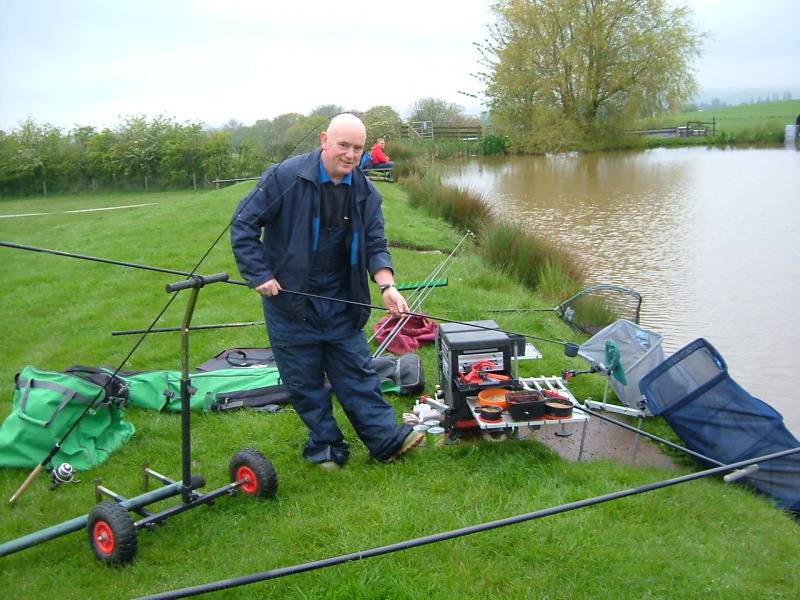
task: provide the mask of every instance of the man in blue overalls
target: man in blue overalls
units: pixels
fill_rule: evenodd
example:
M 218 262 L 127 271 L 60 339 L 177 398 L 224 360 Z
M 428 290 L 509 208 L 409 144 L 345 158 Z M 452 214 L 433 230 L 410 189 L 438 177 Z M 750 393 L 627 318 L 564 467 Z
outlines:
M 334 417 L 332 399 L 325 378 L 361 440 L 376 460 L 388 463 L 421 441 L 423 434 L 397 424 L 393 408 L 382 396 L 379 377 L 371 367 L 371 357 L 364 329 L 370 314 L 369 275 L 379 288 L 390 316 L 398 316 L 410 309 L 394 284 L 394 272 L 385 236 L 380 194 L 357 167 L 367 138 L 364 124 L 354 115 L 346 113 L 334 117 L 320 137 L 320 149 L 288 159 L 268 169 L 248 195 L 239 203 L 231 223 L 231 241 L 238 268 L 250 287 L 263 296 L 263 306 L 271 347 L 284 384 L 289 390 L 291 404 L 308 428 L 309 438 L 303 453 L 306 459 L 327 469 L 339 469 L 349 458 L 349 447 Z

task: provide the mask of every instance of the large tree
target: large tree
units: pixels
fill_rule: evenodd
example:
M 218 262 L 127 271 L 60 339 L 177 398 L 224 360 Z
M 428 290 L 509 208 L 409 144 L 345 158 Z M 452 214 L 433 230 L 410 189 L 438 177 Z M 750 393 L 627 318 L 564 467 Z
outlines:
M 472 117 L 465 115 L 463 106 L 440 99 L 431 97 L 414 100 L 406 112 L 408 122 L 431 121 L 434 125 L 451 126 L 465 125 L 472 121 Z
M 367 147 L 371 147 L 379 137 L 387 140 L 391 140 L 396 138 L 398 134 L 398 125 L 401 120 L 400 116 L 395 109 L 387 105 L 379 105 L 371 108 L 361 115 L 362 120 L 364 123 L 368 134 Z
M 671 109 L 690 99 L 698 89 L 690 63 L 699 55 L 705 34 L 698 32 L 692 22 L 692 12 L 687 5 L 670 6 L 668 0 L 499 0 L 491 6 L 497 21 L 491 26 L 489 39 L 480 47 L 487 70 L 478 75 L 485 85 L 485 93 L 495 126 L 511 140 L 513 147 L 523 151 L 544 151 L 565 148 L 577 141 L 596 141 L 604 136 L 622 131 L 633 118 Z

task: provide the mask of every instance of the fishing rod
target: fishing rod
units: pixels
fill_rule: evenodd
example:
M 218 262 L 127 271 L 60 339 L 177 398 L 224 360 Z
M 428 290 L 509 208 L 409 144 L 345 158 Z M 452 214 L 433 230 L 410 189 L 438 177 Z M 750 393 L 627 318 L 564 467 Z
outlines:
M 475 323 L 456 320 L 412 311 L 402 312 L 402 316 L 426 318 L 436 321 L 458 324 L 485 330 L 501 332 L 511 336 L 524 337 L 528 339 L 547 342 L 564 346 L 564 354 L 569 357 L 574 357 L 578 355 L 579 345 L 573 342 L 567 342 L 505 330 L 499 327 L 491 327 Z M 330 297 L 287 289 L 281 289 L 280 292 L 310 298 L 335 302 L 388 312 L 387 307 L 349 300 Z M 198 326 L 192 327 L 198 329 L 208 329 L 244 326 L 263 324 L 263 322 L 248 322 L 246 323 L 238 323 Z M 171 331 L 182 331 L 181 327 L 172 327 L 170 328 L 123 331 L 112 332 L 116 335 L 122 335 L 132 333 Z
M 404 312 L 401 314 L 412 316 L 431 319 L 437 321 L 463 325 L 484 330 L 501 332 L 511 336 L 516 336 L 523 337 L 534 340 L 547 342 L 564 346 L 564 354 L 569 357 L 574 357 L 578 355 L 579 345 L 573 342 L 567 342 L 556 340 L 510 331 L 497 327 L 491 327 L 471 322 L 466 322 L 415 312 Z M 279 293 L 286 293 L 311 298 L 331 301 L 383 311 L 390 311 L 386 307 L 354 301 L 323 296 L 305 292 L 282 289 Z
M 61 447 L 64 442 L 85 416 L 94 406 L 98 399 L 105 396 L 107 390 L 114 378 L 131 357 L 145 339 L 148 333 L 163 315 L 177 296 L 177 294 L 172 294 L 159 314 L 114 371 L 112 376 L 103 388 L 78 416 L 60 439 L 51 449 L 43 460 L 32 471 L 20 487 L 9 500 L 11 504 L 15 503 L 38 475 L 48 466 Z M 133 263 L 125 263 L 70 253 L 65 253 L 0 241 L 0 245 L 13 248 L 42 252 L 88 260 L 180 275 L 192 278 L 202 287 L 206 279 L 195 273 L 210 253 L 230 227 L 230 220 L 220 234 L 212 243 L 200 259 L 195 267 L 191 272 L 187 272 L 150 267 Z M 278 166 L 290 157 L 303 141 L 322 125 L 330 121 L 330 118 L 313 127 L 289 150 L 281 161 L 270 172 L 265 178 L 264 183 L 274 174 Z M 225 273 L 225 280 L 235 284 L 247 286 L 247 282 L 228 280 Z M 243 205 L 239 212 L 244 209 Z
M 135 600 L 171 600 L 218 591 L 343 564 L 383 555 L 501 528 L 604 503 L 662 489 L 730 471 L 733 471 L 724 477 L 725 482 L 729 483 L 742 476 L 755 464 L 780 458 L 800 452 L 798 447 L 763 456 L 647 484 L 527 513 L 417 538 L 338 556 L 252 574 L 234 577 L 204 584 L 139 597 Z
M 575 404 L 574 408 L 582 412 L 610 423 L 637 434 L 642 435 L 650 439 L 690 455 L 699 460 L 704 461 L 717 466 L 723 466 L 724 463 L 691 450 L 650 433 L 621 421 L 612 418 L 593 410 L 579 404 Z
M 642 298 L 641 294 L 634 290 L 613 284 L 599 284 L 585 289 L 563 301 L 558 306 L 551 308 L 516 308 L 488 309 L 488 312 L 557 312 L 572 302 L 582 296 L 596 292 L 610 291 L 619 292 L 632 297 L 637 302 L 636 315 L 638 315 L 642 302 Z
M 446 272 L 445 267 L 455 254 L 468 236 L 473 235 L 468 231 L 446 258 L 435 267 L 424 281 L 424 285 L 415 289 L 412 293 L 406 300 L 410 307 L 420 304 L 420 299 L 414 297 L 417 295 L 421 295 L 430 288 L 436 286 L 436 279 Z M 387 325 L 384 322 L 367 341 L 374 339 L 379 332 Z
M 195 274 L 189 272 L 162 268 L 83 255 L 0 241 L 0 246 L 36 251 L 69 257 L 113 264 L 154 271 L 162 272 L 190 277 Z M 432 319 L 438 321 L 464 325 L 486 330 L 503 332 L 507 334 L 519 336 L 534 340 L 564 345 L 564 354 L 569 357 L 576 357 L 580 346 L 575 343 L 556 340 L 508 331 L 501 328 L 490 327 L 456 320 L 413 312 L 407 312 L 403 315 Z M 323 296 L 292 290 L 282 289 L 281 292 L 312 298 L 332 301 L 370 308 L 375 310 L 388 311 L 386 307 Z M 262 324 L 254 322 L 245 324 L 224 324 L 193 327 L 207 329 Z M 113 335 L 121 335 L 129 333 L 141 333 L 145 334 L 160 330 L 152 328 L 142 330 L 118 331 Z M 228 283 L 250 287 L 245 281 L 227 280 Z M 165 331 L 179 331 L 181 328 L 164 328 Z
M 0 241 L 0 246 L 26 250 L 85 260 L 122 266 L 183 276 L 190 277 L 195 273 L 134 263 L 115 260 L 92 256 L 73 253 L 20 244 L 2 241 Z M 248 286 L 246 282 L 234 280 L 227 280 L 226 283 Z
M 211 329 L 244 327 L 249 326 L 264 325 L 265 321 L 256 321 L 254 322 L 246 322 L 202 325 L 192 326 L 185 328 L 180 326 L 161 328 L 141 329 L 135 330 L 113 331 L 111 334 L 115 336 L 121 335 L 170 332 L 186 331 Z
M 463 325 L 485 330 L 502 332 L 512 336 L 519 336 L 534 340 L 552 343 L 564 346 L 564 354 L 569 357 L 574 357 L 578 355 L 579 345 L 573 342 L 566 342 L 510 331 L 497 327 L 491 327 L 471 322 L 460 321 L 432 315 L 409 311 L 401 314 L 405 316 L 412 316 L 431 319 L 437 321 Z M 387 307 L 359 302 L 286 289 L 282 289 L 279 293 L 286 293 L 304 297 L 341 303 L 389 312 Z M 172 327 L 168 328 L 122 331 L 111 332 L 114 336 L 135 333 L 182 331 L 182 327 Z M 208 329 L 246 326 L 264 324 L 261 322 L 252 322 L 195 326 L 189 329 Z

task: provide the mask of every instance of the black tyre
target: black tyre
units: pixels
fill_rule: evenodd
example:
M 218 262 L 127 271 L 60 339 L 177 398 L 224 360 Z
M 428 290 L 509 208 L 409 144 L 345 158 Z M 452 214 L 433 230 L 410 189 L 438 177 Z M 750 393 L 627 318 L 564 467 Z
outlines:
M 245 448 L 236 453 L 231 459 L 229 471 L 230 482 L 235 482 L 243 479 L 247 480 L 238 488 L 243 492 L 249 495 L 263 498 L 274 497 L 277 492 L 278 480 L 276 471 L 270 459 L 260 451 L 253 448 Z
M 132 562 L 138 550 L 138 538 L 134 522 L 126 508 L 115 501 L 103 501 L 93 507 L 88 516 L 87 529 L 90 545 L 97 559 L 102 562 L 111 565 L 120 565 Z

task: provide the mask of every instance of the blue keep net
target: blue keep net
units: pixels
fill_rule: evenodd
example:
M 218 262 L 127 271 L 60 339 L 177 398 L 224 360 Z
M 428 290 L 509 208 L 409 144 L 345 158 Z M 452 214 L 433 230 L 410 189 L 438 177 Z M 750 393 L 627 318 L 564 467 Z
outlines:
M 646 374 L 638 384 L 650 411 L 666 420 L 688 449 L 723 464 L 729 464 L 799 447 L 800 443 L 784 425 L 782 416 L 769 405 L 749 394 L 728 375 L 726 362 L 712 345 L 702 338 L 687 345 Z M 760 469 L 746 478 L 747 483 L 776 499 L 780 508 L 800 513 L 800 452 L 758 464 Z M 711 462 L 700 460 L 709 467 L 718 466 Z

